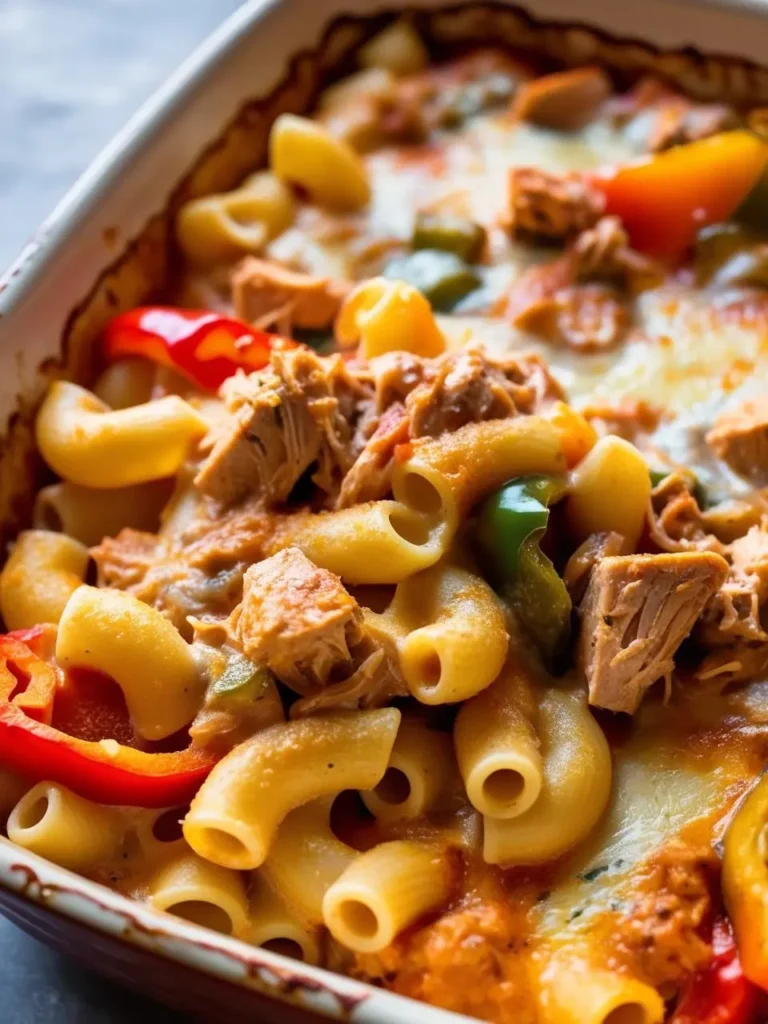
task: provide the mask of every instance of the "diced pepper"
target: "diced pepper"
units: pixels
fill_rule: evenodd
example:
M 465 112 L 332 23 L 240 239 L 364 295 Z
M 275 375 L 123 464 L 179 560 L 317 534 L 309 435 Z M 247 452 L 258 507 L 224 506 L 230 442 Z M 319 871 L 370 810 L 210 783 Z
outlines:
M 470 263 L 476 262 L 480 257 L 484 247 L 486 235 L 485 229 L 479 224 L 471 220 L 448 213 L 419 213 L 416 217 L 412 238 L 412 247 L 417 250 L 426 249 L 439 250 L 453 253 L 462 259 Z
M 768 163 L 768 144 L 747 130 L 734 130 L 672 148 L 643 160 L 601 172 L 591 178 L 591 183 L 604 194 L 607 213 L 620 217 L 635 249 L 655 256 L 677 259 L 692 245 L 699 230 L 706 225 L 728 220 L 753 187 Z
M 730 926 L 726 920 L 718 919 L 715 923 L 712 936 L 713 958 L 709 966 L 692 977 L 683 991 L 679 1002 L 670 1020 L 670 1024 L 750 1024 L 754 1019 L 758 992 L 744 975 Z
M 722 875 L 722 883 L 725 902 L 733 927 L 743 972 L 750 980 L 768 991 L 768 775 L 763 775 L 748 794 L 731 821 L 725 836 Z
M 254 328 L 239 319 L 208 311 L 159 306 L 137 308 L 117 316 L 106 326 L 103 341 L 105 357 L 110 360 L 127 357 L 141 357 L 175 369 L 203 390 L 215 390 L 239 368 L 249 371 L 261 368 L 268 362 L 271 349 L 275 343 L 294 345 L 293 341 Z
M 565 480 L 555 477 L 531 476 L 512 480 L 484 501 L 480 509 L 477 532 L 478 543 L 495 585 L 515 613 L 521 626 L 536 644 L 545 663 L 551 668 L 557 663 L 570 635 L 571 601 L 566 588 L 549 558 L 540 550 L 539 541 L 549 521 L 549 505 L 565 493 Z
M 145 807 L 164 807 L 184 804 L 190 800 L 212 768 L 217 757 L 193 747 L 170 753 L 152 753 L 128 747 L 110 739 L 94 741 L 80 739 L 50 726 L 58 684 L 56 670 L 36 655 L 17 635 L 0 636 L 0 765 L 34 781 L 50 780 L 62 784 L 81 796 L 101 803 Z M 22 630 L 32 634 L 30 641 L 34 642 L 44 635 Z
M 206 696 L 207 703 L 246 704 L 260 700 L 265 690 L 272 683 L 272 677 L 266 668 L 255 664 L 243 655 L 232 653 L 227 660 L 226 666 L 219 676 L 209 686 Z
M 436 310 L 449 311 L 461 299 L 480 285 L 480 276 L 459 257 L 453 253 L 434 249 L 421 249 L 409 255 L 390 260 L 383 272 L 385 278 L 404 281 L 419 290 Z

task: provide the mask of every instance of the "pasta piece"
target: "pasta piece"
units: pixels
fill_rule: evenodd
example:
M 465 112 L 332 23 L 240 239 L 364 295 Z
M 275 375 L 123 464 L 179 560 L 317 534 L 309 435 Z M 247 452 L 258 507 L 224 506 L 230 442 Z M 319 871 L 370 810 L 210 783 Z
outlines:
M 452 433 L 414 441 L 412 455 L 394 468 L 393 489 L 395 499 L 414 512 L 444 519 L 450 538 L 454 535 L 460 521 L 482 497 L 495 490 L 512 477 L 531 473 L 553 474 L 564 472 L 565 465 L 559 434 L 549 422 L 537 416 L 522 416 L 512 419 L 470 423 Z
M 37 416 L 36 427 L 37 444 L 46 463 L 62 478 L 83 486 L 97 488 L 114 488 L 132 485 L 172 475 L 179 469 L 187 455 L 190 445 L 207 431 L 206 420 L 180 397 L 172 395 L 123 410 L 113 411 L 90 392 L 72 383 L 59 381 L 52 384 Z
M 40 623 L 57 623 L 71 595 L 82 583 L 88 566 L 89 556 L 87 549 L 82 543 L 64 534 L 43 530 L 31 530 L 20 533 L 0 576 L 0 611 L 7 628 L 11 630 L 28 628 Z
M 576 846 L 590 833 L 604 812 L 610 795 L 612 770 L 610 751 L 603 732 L 590 713 L 583 694 L 552 689 L 545 692 L 538 706 L 538 729 L 541 740 L 544 771 L 541 795 L 524 814 L 509 820 L 484 816 L 484 858 L 487 863 L 504 865 L 535 864 L 554 859 Z
M 113 410 L 125 409 L 150 401 L 157 374 L 157 367 L 151 360 L 135 358 L 117 359 L 101 373 L 93 388 L 93 393 L 103 402 Z
M 635 551 L 644 526 L 651 492 L 651 481 L 647 462 L 634 445 L 620 437 L 611 435 L 600 439 L 573 473 L 565 510 L 578 541 L 584 541 L 590 534 L 615 531 L 626 539 L 629 551 Z
M 34 524 L 41 528 L 59 531 L 88 546 L 96 545 L 106 536 L 116 536 L 124 527 L 155 532 L 159 525 L 161 512 L 170 495 L 170 481 L 158 480 L 125 488 L 99 490 L 65 482 L 50 485 L 41 489 L 36 496 L 34 511 Z
M 125 829 L 119 813 L 113 808 L 94 803 L 79 796 L 62 786 L 51 782 L 40 782 L 29 790 L 17 803 L 8 818 L 7 835 L 12 842 L 63 867 L 78 871 L 90 870 L 112 857 L 120 845 Z
M 179 211 L 176 221 L 176 236 L 181 249 L 191 262 L 203 268 L 233 261 L 245 254 L 260 252 L 268 242 L 290 227 L 295 218 L 296 204 L 291 187 L 269 172 L 264 171 L 250 175 L 239 188 L 226 193 L 207 196 L 188 201 Z
M 659 1024 L 664 1019 L 665 1009 L 662 998 L 653 987 L 634 978 L 611 971 L 594 967 L 587 962 L 565 952 L 551 958 L 541 976 L 539 996 L 542 1024 Z
M 498 675 L 504 662 L 509 638 L 501 605 L 490 587 L 479 577 L 461 568 L 442 563 L 401 582 L 388 609 L 380 615 L 370 614 L 370 620 L 397 639 L 401 668 L 410 693 L 422 703 L 433 705 L 465 700 L 489 686 Z
M 400 712 L 393 708 L 303 719 L 270 727 L 235 748 L 217 764 L 197 794 L 184 821 L 184 836 L 198 854 L 223 866 L 243 870 L 257 869 L 264 863 L 278 826 L 290 811 L 314 798 L 337 793 L 344 789 L 372 789 L 384 775 L 400 719 Z
M 57 636 L 56 657 L 60 665 L 97 669 L 112 677 L 122 689 L 135 729 L 143 738 L 157 740 L 171 735 L 190 722 L 200 708 L 205 684 L 191 648 L 161 613 L 126 592 L 82 585 L 72 596 L 62 615 Z
M 272 172 L 282 181 L 299 185 L 307 190 L 312 200 L 320 205 L 339 210 L 352 210 L 366 205 L 370 197 L 370 189 L 366 168 L 353 148 L 346 142 L 335 137 L 322 125 L 304 117 L 286 113 L 279 116 L 273 124 L 269 140 L 270 164 Z
M 439 800 L 446 792 L 455 772 L 453 752 L 449 735 L 428 727 L 422 718 L 412 714 L 404 714 L 384 777 L 374 789 L 360 794 L 369 811 L 384 823 L 417 818 L 433 809 Z
M 7 815 L 31 787 L 31 783 L 11 770 L 0 768 L 0 816 Z
M 279 826 L 260 872 L 276 892 L 307 921 L 318 925 L 323 923 L 322 902 L 326 891 L 358 855 L 356 851 L 335 836 L 330 825 L 330 814 L 334 797 L 326 797 L 308 803 L 291 812 Z
M 445 351 L 446 341 L 436 322 L 430 303 L 416 288 L 404 282 L 388 280 L 380 277 L 364 281 L 351 291 L 342 304 L 335 325 L 336 339 L 340 345 L 351 346 L 359 342 L 361 357 L 371 359 L 391 351 L 405 351 L 424 357 L 434 357 Z
M 336 941 L 356 953 L 375 953 L 387 947 L 401 931 L 426 913 L 443 905 L 449 898 L 453 883 L 452 872 L 445 852 L 432 845 L 410 840 L 397 840 L 382 844 L 360 855 L 328 890 L 323 901 L 323 912 L 326 925 Z
M 542 790 L 543 773 L 539 742 L 532 724 L 535 708 L 530 684 L 523 671 L 510 658 L 496 682 L 463 705 L 454 723 L 454 740 L 459 767 L 470 803 L 481 813 L 498 819 L 510 819 L 522 814 L 536 802 Z
M 438 561 L 446 549 L 446 535 L 441 523 L 434 522 L 394 501 L 376 501 L 333 512 L 319 513 L 298 513 L 284 519 L 272 539 L 270 554 L 292 545 L 299 547 L 316 565 L 334 572 L 348 584 L 382 584 L 397 583 Z
M 204 860 L 185 848 L 180 854 L 174 857 L 153 873 L 148 884 L 148 901 L 151 906 L 191 922 L 227 935 L 244 936 L 248 925 L 248 903 L 242 879 L 239 874 Z
M 383 68 L 397 75 L 404 75 L 414 73 L 426 67 L 429 62 L 429 54 L 423 42 L 411 23 L 404 18 L 400 18 L 376 35 L 359 50 L 358 57 L 359 63 L 365 67 Z
M 315 965 L 320 961 L 319 928 L 308 924 L 280 896 L 263 876 L 259 874 L 252 879 L 248 927 L 243 939 L 253 945 Z

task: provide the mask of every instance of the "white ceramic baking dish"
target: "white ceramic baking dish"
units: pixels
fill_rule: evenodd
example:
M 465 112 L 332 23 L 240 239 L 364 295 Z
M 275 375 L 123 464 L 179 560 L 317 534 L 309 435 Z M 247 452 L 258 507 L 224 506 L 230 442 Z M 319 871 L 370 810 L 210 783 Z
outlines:
M 116 311 L 141 302 L 161 286 L 171 267 L 168 226 L 177 203 L 194 194 L 230 187 L 263 160 L 268 124 L 281 109 L 306 109 L 321 79 L 343 63 L 352 48 L 384 23 L 386 12 L 373 11 L 369 0 L 251 0 L 222 25 L 125 127 L 66 196 L 0 282 L 0 422 L 8 424 L 0 451 L 0 522 L 7 536 L 24 520 L 36 470 L 29 429 L 31 407 L 49 376 L 62 373 L 87 379 L 93 343 L 104 321 Z M 314 1020 L 317 1013 L 358 1024 L 395 1024 L 463 1019 L 217 935 L 177 919 L 161 915 L 0 840 L 0 907 L 28 931 L 85 959 L 89 965 L 182 1008 L 193 1010 L 198 1018 L 295 1022 Z M 646 0 L 642 3 L 618 3 L 614 0 L 527 0 L 527 14 L 505 3 L 447 8 L 438 0 L 411 2 L 427 34 L 439 41 L 504 39 L 574 64 L 602 61 L 624 75 L 651 69 L 664 73 L 697 96 L 768 102 L 768 71 L 761 70 L 768 6 L 759 0 L 726 3 L 721 0 Z

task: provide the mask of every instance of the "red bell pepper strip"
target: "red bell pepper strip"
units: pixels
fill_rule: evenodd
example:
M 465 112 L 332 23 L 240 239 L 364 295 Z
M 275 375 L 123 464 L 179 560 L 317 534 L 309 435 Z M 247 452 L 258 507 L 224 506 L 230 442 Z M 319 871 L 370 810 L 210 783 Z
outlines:
M 718 919 L 714 925 L 712 937 L 713 958 L 708 968 L 694 975 L 686 987 L 669 1024 L 750 1024 L 757 1008 L 758 989 L 743 974 L 730 924 L 724 919 Z
M 657 257 L 677 259 L 691 246 L 700 227 L 728 220 L 756 183 L 768 163 L 768 143 L 746 130 L 735 130 L 675 147 L 639 161 L 598 172 L 589 178 L 593 186 L 604 194 L 606 205 L 605 213 L 620 217 L 633 245 L 638 250 Z
M 126 357 L 140 357 L 177 370 L 202 389 L 214 391 L 239 368 L 249 371 L 261 368 L 268 362 L 273 343 L 293 345 L 293 341 L 254 328 L 242 320 L 205 310 L 193 310 L 162 306 L 138 307 L 117 316 L 106 325 L 103 338 L 104 354 L 110 360 Z
M 71 736 L 49 725 L 57 684 L 56 669 L 40 659 L 17 636 L 0 636 L 0 764 L 33 781 L 54 780 L 82 796 L 100 803 L 155 808 L 183 805 L 191 799 L 216 762 L 216 756 L 193 746 L 179 752 L 155 753 L 135 749 L 110 740 L 88 741 Z

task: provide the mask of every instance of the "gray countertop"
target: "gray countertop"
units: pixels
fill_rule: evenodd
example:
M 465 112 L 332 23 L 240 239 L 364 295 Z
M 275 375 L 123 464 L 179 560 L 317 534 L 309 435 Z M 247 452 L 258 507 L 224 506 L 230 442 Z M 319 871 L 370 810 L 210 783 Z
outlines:
M 88 163 L 142 101 L 218 22 L 238 6 L 238 0 L 0 0 L 0 269 L 4 268 Z M 182 1017 L 103 980 L 37 943 L 0 917 L 0 1021 L 11 1024 L 178 1024 Z

